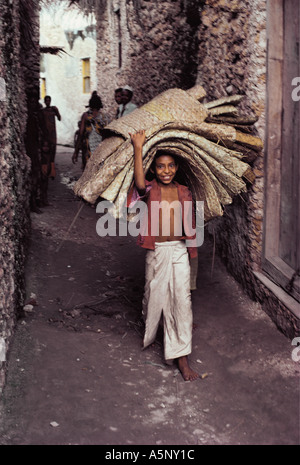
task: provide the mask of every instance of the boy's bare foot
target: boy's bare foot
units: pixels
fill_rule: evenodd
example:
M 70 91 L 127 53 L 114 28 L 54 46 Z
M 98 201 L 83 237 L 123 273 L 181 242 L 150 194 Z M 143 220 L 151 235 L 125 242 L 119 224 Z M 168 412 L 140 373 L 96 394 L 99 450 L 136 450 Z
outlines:
M 193 381 L 199 378 L 199 374 L 190 368 L 190 365 L 189 367 L 187 356 L 183 356 L 178 358 L 178 367 L 185 381 Z

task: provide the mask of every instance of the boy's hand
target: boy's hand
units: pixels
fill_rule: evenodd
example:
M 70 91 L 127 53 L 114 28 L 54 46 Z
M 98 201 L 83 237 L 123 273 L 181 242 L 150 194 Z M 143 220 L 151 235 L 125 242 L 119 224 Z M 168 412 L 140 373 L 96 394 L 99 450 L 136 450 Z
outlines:
M 139 131 L 138 131 L 134 134 L 129 133 L 131 140 L 132 143 L 135 148 L 142 148 L 143 144 L 144 145 L 146 137 L 145 134 L 145 130 L 141 130 Z
M 142 153 L 142 148 L 146 138 L 145 134 L 145 130 L 140 130 L 133 134 L 129 133 L 134 149 L 134 179 L 135 185 L 138 191 L 144 193 L 146 188 L 145 183 L 145 179 L 143 166 Z

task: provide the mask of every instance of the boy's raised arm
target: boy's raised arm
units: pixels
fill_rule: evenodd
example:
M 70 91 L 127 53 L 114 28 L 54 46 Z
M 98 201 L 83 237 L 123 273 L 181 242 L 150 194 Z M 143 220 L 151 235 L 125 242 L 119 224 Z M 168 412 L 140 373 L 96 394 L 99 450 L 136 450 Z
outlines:
M 142 153 L 142 148 L 144 144 L 145 140 L 145 130 L 141 130 L 134 134 L 129 133 L 134 149 L 134 179 L 136 187 L 139 193 L 144 193 L 146 189 L 145 176 L 143 168 Z

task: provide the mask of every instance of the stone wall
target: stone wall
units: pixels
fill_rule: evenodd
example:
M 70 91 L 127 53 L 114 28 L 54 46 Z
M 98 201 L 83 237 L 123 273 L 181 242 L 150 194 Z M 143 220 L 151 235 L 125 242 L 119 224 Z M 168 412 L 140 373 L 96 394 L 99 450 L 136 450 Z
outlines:
M 199 25 L 200 1 L 195 0 L 183 1 L 167 1 L 155 2 L 147 0 L 134 1 L 130 0 L 106 0 L 104 8 L 98 11 L 97 43 L 98 47 L 97 61 L 98 71 L 98 89 L 108 111 L 113 115 L 115 114 L 114 89 L 129 84 L 134 88 L 133 102 L 140 106 L 161 92 L 172 87 L 180 87 L 186 89 L 195 85 L 197 73 L 197 52 L 198 46 L 197 29 Z
M 256 126 L 256 133 L 264 140 L 266 89 L 266 0 L 242 1 L 213 0 L 205 3 L 201 17 L 201 26 L 199 30 L 199 65 L 197 82 L 203 85 L 207 92 L 209 100 L 233 94 L 241 94 L 245 95 L 243 103 L 239 106 L 241 113 L 260 117 Z M 236 274 L 243 283 L 247 285 L 252 275 L 251 271 L 259 269 L 261 264 L 262 248 L 263 190 L 263 151 L 252 164 L 256 178 L 255 182 L 249 189 L 247 193 L 234 200 L 234 204 L 226 208 L 224 217 L 213 222 L 210 229 L 215 231 L 219 248 L 231 271 Z
M 26 2 L 0 0 L 0 74 L 1 82 L 0 115 L 0 141 L 1 147 L 0 170 L 0 229 L 1 233 L 0 250 L 0 338 L 1 345 L 0 374 L 0 392 L 5 380 L 5 361 L 16 321 L 24 302 L 25 292 L 24 272 L 25 260 L 25 248 L 29 230 L 29 215 L 30 161 L 25 152 L 24 143 L 27 110 L 26 97 L 26 89 L 38 89 L 38 83 L 35 79 L 39 64 L 38 55 L 33 58 L 34 50 L 32 43 L 28 44 L 24 35 L 28 29 L 20 26 L 20 15 L 26 14 L 26 9 L 22 10 Z M 32 39 L 35 44 L 36 37 L 34 33 Z M 34 52 L 39 53 L 38 47 Z
M 232 94 L 244 94 L 245 98 L 240 108 L 242 113 L 260 117 L 255 126 L 255 131 L 265 142 L 266 134 L 266 123 L 265 118 L 267 98 L 266 80 L 267 46 L 266 32 L 267 8 L 266 0 L 210 0 L 206 0 L 201 13 L 201 24 L 199 28 L 199 62 L 197 82 L 205 87 L 209 100 Z M 213 221 L 209 226 L 209 231 L 215 238 L 217 248 L 228 269 L 253 299 L 260 301 L 266 312 L 285 335 L 292 338 L 298 333 L 296 317 L 276 296 L 271 290 L 262 283 L 258 276 L 264 277 L 261 271 L 263 252 L 264 182 L 264 151 L 262 151 L 252 165 L 256 178 L 254 184 L 250 185 L 247 193 L 235 198 L 233 204 L 225 208 L 224 216 Z

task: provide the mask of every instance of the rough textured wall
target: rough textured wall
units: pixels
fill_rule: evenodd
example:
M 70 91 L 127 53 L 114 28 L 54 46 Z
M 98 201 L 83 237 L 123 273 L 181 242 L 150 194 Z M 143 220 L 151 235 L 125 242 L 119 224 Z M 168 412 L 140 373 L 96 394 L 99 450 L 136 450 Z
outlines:
M 25 247 L 29 229 L 29 183 L 30 159 L 25 155 L 24 142 L 24 133 L 26 129 L 26 79 L 33 84 L 35 75 L 36 59 L 31 60 L 25 55 L 24 40 L 24 36 L 20 26 L 20 9 L 25 2 L 21 6 L 19 1 L 9 2 L 5 0 L 0 0 L 0 76 L 2 80 L 2 88 L 0 106 L 0 142 L 1 146 L 0 169 L 0 237 L 0 335 L 2 347 L 7 353 L 18 314 L 24 302 L 25 285 L 24 280 Z M 2 358 L 0 362 L 0 391 L 3 385 L 5 377 L 5 363 L 2 349 Z M 4 84 L 6 89 L 4 93 Z
M 256 133 L 265 141 L 265 110 L 267 98 L 266 79 L 267 50 L 266 27 L 266 0 L 206 0 L 201 13 L 201 24 L 199 28 L 199 64 L 197 82 L 203 85 L 207 91 L 209 100 L 232 94 L 245 94 L 244 103 L 240 106 L 242 112 L 260 117 L 256 125 Z M 264 178 L 264 152 L 262 152 L 252 164 L 256 178 L 254 184 L 250 186 L 247 193 L 235 199 L 232 205 L 226 207 L 223 218 L 213 220 L 208 229 L 215 237 L 218 250 L 229 270 L 253 298 L 262 302 L 263 307 L 281 330 L 289 337 L 294 337 L 297 332 L 297 322 L 293 315 L 256 277 L 255 272 L 260 271 L 263 251 Z
M 108 110 L 114 114 L 116 107 L 113 97 L 115 88 L 129 84 L 134 88 L 134 96 L 133 101 L 140 106 L 159 93 L 172 87 L 190 88 L 195 84 L 197 73 L 197 53 L 198 45 L 197 30 L 199 23 L 199 6 L 202 2 L 196 0 L 182 1 L 178 0 L 157 2 L 146 0 L 133 1 L 129 0 L 123 0 L 117 1 L 107 0 L 105 8 L 98 12 L 98 54 L 97 58 L 98 72 L 98 89 Z
M 264 139 L 266 87 L 266 0 L 243 1 L 209 0 L 203 7 L 199 32 L 199 65 L 197 82 L 202 84 L 207 91 L 209 99 L 235 94 L 244 94 L 245 98 L 239 108 L 242 113 L 259 116 L 259 120 L 256 124 L 257 133 Z M 247 193 L 235 199 L 233 205 L 226 208 L 224 217 L 213 222 L 210 228 L 216 235 L 218 247 L 231 272 L 249 289 L 253 289 L 253 277 L 252 270 L 260 269 L 262 249 L 263 191 L 263 151 L 253 164 L 256 180 Z

